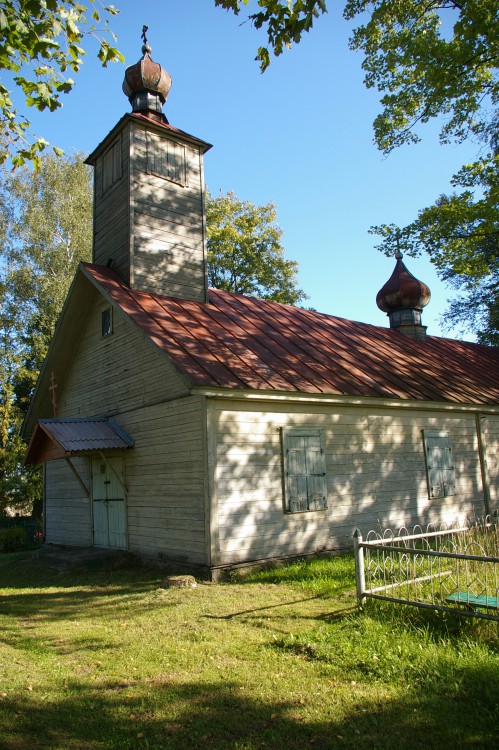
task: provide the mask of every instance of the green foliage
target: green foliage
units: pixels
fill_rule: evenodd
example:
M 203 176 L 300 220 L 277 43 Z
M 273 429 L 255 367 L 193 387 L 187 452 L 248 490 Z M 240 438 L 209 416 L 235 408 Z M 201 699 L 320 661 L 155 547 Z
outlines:
M 446 326 L 476 332 L 481 343 L 499 346 L 499 153 L 492 153 L 471 164 L 465 165 L 453 179 L 452 184 L 461 190 L 450 195 L 441 195 L 433 205 L 421 210 L 415 220 L 403 229 L 390 225 L 373 226 L 370 231 L 383 239 L 378 249 L 390 256 L 398 247 L 409 255 L 416 256 L 426 253 L 436 268 L 441 278 L 457 291 L 458 295 L 450 304 L 446 319 Z
M 92 213 L 92 197 L 89 171 L 80 155 L 70 157 L 43 156 L 36 173 L 27 164 L 12 174 L 5 171 L 0 175 L 0 201 L 1 205 L 0 236 L 0 370 L 3 385 L 0 400 L 0 508 L 10 506 L 23 511 L 30 509 L 41 494 L 41 472 L 39 467 L 22 467 L 26 447 L 18 434 L 40 368 L 51 340 L 60 311 L 79 261 L 91 259 Z
M 257 206 L 249 201 L 241 201 L 233 192 L 214 198 L 207 193 L 206 200 L 208 269 L 208 284 L 215 288 L 287 304 L 296 305 L 307 297 L 297 285 L 298 263 L 284 258 L 284 250 L 281 243 L 282 231 L 276 224 L 277 218 L 276 209 L 273 203 Z
M 12 553 L 21 551 L 25 549 L 26 536 L 24 528 L 16 527 L 14 528 L 0 528 L 0 553 Z
M 88 0 L 93 8 L 76 0 L 0 0 L 0 69 L 6 71 L 24 98 L 25 105 L 41 111 L 46 110 L 53 111 L 61 106 L 61 96 L 70 92 L 75 84 L 70 75 L 79 71 L 85 51 L 81 45 L 88 36 L 96 37 L 99 44 L 98 56 L 104 67 L 108 62 L 117 60 L 124 61 L 122 54 L 108 42 L 109 37 L 115 38 L 109 28 L 109 18 L 118 12 L 112 5 L 102 6 L 97 0 Z M 33 162 L 37 168 L 40 164 L 40 154 L 49 145 L 44 138 L 33 139 L 29 131 L 30 121 L 16 109 L 11 94 L 5 82 L 0 82 L 0 132 L 7 148 L 0 152 L 0 163 L 5 162 L 10 151 L 14 167 L 22 166 L 26 161 Z M 60 149 L 54 148 L 55 152 L 60 155 Z
M 396 246 L 410 255 L 428 254 L 442 279 L 461 294 L 451 303 L 446 326 L 476 331 L 483 343 L 499 343 L 499 217 L 498 204 L 499 172 L 498 127 L 499 81 L 499 5 L 497 0 L 468 0 L 464 2 L 431 0 L 422 5 L 418 0 L 347 0 L 344 15 L 351 20 L 368 11 L 368 20 L 356 29 L 351 40 L 351 47 L 364 53 L 365 84 L 380 91 L 383 110 L 374 121 L 375 142 L 385 154 L 404 144 L 417 142 L 421 138 L 418 126 L 436 117 L 443 121 L 440 137 L 441 143 L 458 142 L 470 137 L 487 150 L 474 163 L 465 165 L 451 180 L 455 193 L 440 196 L 433 205 L 421 210 L 416 220 L 403 229 L 382 224 L 370 230 L 383 238 L 379 249 L 391 255 Z
M 347 0 L 343 15 L 350 20 L 368 13 L 368 21 L 355 29 L 350 48 L 364 52 L 363 68 L 366 72 L 365 83 L 368 88 L 375 87 L 382 95 L 383 112 L 374 120 L 375 138 L 378 147 L 386 153 L 403 144 L 419 140 L 415 125 L 443 115 L 445 119 L 441 134 L 442 143 L 454 139 L 460 141 L 469 136 L 486 136 L 494 119 L 499 96 L 497 69 L 499 54 L 499 18 L 497 0 L 469 0 L 465 2 L 433 0 L 423 3 L 418 0 Z
M 346 0 L 343 13 L 346 20 L 359 23 L 350 40 L 350 49 L 362 52 L 366 87 L 379 91 L 382 110 L 374 122 L 374 140 L 379 149 L 387 154 L 404 144 L 417 143 L 421 138 L 421 126 L 437 117 L 442 123 L 440 139 L 443 144 L 473 138 L 481 151 L 486 143 L 487 154 L 480 152 L 476 162 L 465 166 L 453 177 L 454 194 L 440 196 L 433 205 L 420 211 L 418 218 L 406 228 L 379 226 L 371 230 L 384 238 L 379 249 L 391 254 L 397 242 L 409 255 L 427 253 L 440 275 L 459 295 L 451 304 L 447 318 L 448 326 L 477 331 L 480 342 L 499 343 L 498 209 L 499 97 L 499 0 L 426 0 Z M 269 65 L 271 52 L 279 56 L 285 47 L 298 42 L 320 14 L 327 12 L 326 3 L 309 0 L 258 0 L 259 11 L 247 16 L 256 28 L 266 29 L 269 47 L 260 47 L 257 57 L 263 71 Z M 215 0 L 216 4 L 239 15 L 250 0 Z
M 270 65 L 270 48 L 275 56 L 279 56 L 284 49 L 300 42 L 303 34 L 311 30 L 315 19 L 327 12 L 325 0 L 258 0 L 259 12 L 249 14 L 248 19 L 257 30 L 262 28 L 266 31 L 268 42 L 268 47 L 259 47 L 256 58 L 260 63 L 262 73 Z M 243 7 L 249 5 L 249 0 L 215 0 L 215 4 L 238 15 Z

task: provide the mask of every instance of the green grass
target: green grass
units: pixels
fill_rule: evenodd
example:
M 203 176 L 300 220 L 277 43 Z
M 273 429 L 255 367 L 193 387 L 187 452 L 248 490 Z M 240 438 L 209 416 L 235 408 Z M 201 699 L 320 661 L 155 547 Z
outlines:
M 5 750 L 228 750 L 370 748 L 393 750 L 428 748 L 492 748 L 498 744 L 499 640 L 496 624 L 457 619 L 420 610 L 373 604 L 359 613 L 355 605 L 353 560 L 349 557 L 296 563 L 217 585 L 199 582 L 196 589 L 162 589 L 160 572 L 137 565 L 123 570 L 55 573 L 42 568 L 25 553 L 0 556 L 0 749 Z

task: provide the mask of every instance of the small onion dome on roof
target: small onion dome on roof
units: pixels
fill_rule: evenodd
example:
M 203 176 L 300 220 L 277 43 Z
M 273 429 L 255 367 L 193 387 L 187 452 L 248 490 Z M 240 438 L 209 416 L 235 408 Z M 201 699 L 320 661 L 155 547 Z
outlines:
M 402 260 L 402 253 L 397 251 L 395 256 L 397 260 L 395 268 L 390 278 L 378 293 L 376 299 L 376 303 L 379 309 L 387 313 L 397 310 L 417 310 L 421 311 L 430 301 L 431 295 L 429 287 L 424 283 L 415 278 L 408 270 Z
M 125 77 L 122 88 L 124 93 L 128 97 L 134 111 L 148 111 L 161 112 L 171 87 L 172 82 L 169 73 L 162 66 L 151 59 L 151 49 L 146 38 L 147 26 L 143 26 L 142 38 L 144 42 L 142 48 L 142 58 L 135 64 L 127 68 L 125 72 Z

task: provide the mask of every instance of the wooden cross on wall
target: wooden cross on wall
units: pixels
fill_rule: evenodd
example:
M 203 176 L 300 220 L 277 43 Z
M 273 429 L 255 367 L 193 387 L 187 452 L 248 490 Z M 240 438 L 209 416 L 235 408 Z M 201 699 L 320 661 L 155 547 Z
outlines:
M 57 395 L 56 391 L 58 387 L 55 374 L 52 370 L 51 374 L 49 390 L 52 392 L 52 403 L 53 407 L 54 417 L 55 419 L 57 416 L 58 406 L 57 399 Z

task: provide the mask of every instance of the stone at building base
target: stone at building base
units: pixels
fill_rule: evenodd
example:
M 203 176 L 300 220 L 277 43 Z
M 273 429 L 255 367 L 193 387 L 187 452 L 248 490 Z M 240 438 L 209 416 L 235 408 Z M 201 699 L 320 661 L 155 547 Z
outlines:
M 197 584 L 194 576 L 190 575 L 172 575 L 165 578 L 161 585 L 162 588 L 196 588 Z

